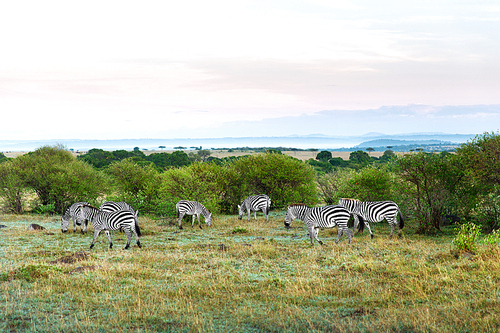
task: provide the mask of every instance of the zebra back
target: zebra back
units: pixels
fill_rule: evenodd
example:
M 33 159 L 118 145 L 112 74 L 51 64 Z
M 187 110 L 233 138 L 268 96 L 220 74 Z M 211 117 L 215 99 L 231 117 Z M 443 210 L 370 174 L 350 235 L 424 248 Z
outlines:
M 121 210 L 127 210 L 133 212 L 131 213 L 135 213 L 135 211 L 132 206 L 125 202 L 124 202 L 107 201 L 102 204 L 101 205 L 99 209 L 103 211 L 111 212 Z
M 263 194 L 258 195 L 250 196 L 243 200 L 242 205 L 238 205 L 239 219 L 241 219 L 247 210 L 250 215 L 250 212 L 262 211 L 267 217 L 269 213 L 271 204 L 271 200 L 267 195 Z
M 211 219 L 211 214 L 206 207 L 202 204 L 196 201 L 180 200 L 176 205 L 176 216 L 179 217 L 181 213 L 182 214 L 192 215 L 196 214 L 200 214 L 204 216 L 206 221 Z M 207 223 L 210 225 L 210 222 Z

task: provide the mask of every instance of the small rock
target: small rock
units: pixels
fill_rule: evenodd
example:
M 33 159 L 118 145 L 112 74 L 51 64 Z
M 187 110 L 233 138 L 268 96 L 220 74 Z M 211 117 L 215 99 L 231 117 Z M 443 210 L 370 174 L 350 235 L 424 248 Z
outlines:
M 0 229 L 2 228 L 6 228 L 8 227 L 4 225 L 0 225 Z
M 42 230 L 46 229 L 44 227 L 37 224 L 31 224 L 28 226 L 28 230 Z

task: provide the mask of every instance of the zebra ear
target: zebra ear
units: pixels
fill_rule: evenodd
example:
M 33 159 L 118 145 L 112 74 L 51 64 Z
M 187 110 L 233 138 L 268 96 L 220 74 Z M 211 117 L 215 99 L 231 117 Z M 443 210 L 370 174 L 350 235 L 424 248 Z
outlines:
M 137 220 L 139 212 L 140 211 L 136 211 L 135 213 L 135 217 Z
M 238 206 L 238 210 L 239 209 L 242 207 L 240 205 L 236 205 Z

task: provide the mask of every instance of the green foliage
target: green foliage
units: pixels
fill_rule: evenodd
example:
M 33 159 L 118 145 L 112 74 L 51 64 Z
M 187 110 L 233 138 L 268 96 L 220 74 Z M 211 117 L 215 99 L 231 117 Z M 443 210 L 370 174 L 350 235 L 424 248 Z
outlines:
M 78 160 L 68 151 L 61 146 L 46 146 L 40 148 L 33 152 L 16 158 L 13 165 L 15 172 L 19 177 L 25 186 L 34 190 L 40 201 L 41 205 L 48 205 L 53 204 L 56 213 L 62 213 L 63 209 L 73 203 L 79 201 L 96 201 L 96 199 L 106 193 L 108 189 L 106 177 L 84 162 Z
M 0 152 L 0 163 L 7 161 L 8 159 L 4 154 Z
M 307 164 L 311 165 L 315 170 L 317 173 L 321 173 L 330 172 L 334 169 L 333 165 L 328 162 L 321 161 L 317 161 L 312 159 L 307 160 Z
M 106 170 L 112 177 L 112 182 L 116 196 L 114 199 L 118 201 L 124 201 L 130 204 L 137 210 L 148 212 L 155 212 L 157 208 L 159 192 L 159 188 L 158 184 L 160 180 L 158 170 L 151 164 L 140 164 L 133 158 L 129 158 L 114 163 Z
M 244 228 L 236 227 L 232 230 L 232 232 L 230 233 L 235 234 L 244 234 L 248 233 L 248 230 Z
M 476 136 L 473 140 L 462 145 L 461 147 L 457 149 L 457 154 L 463 157 L 464 163 L 472 177 L 477 180 L 479 184 L 488 185 L 500 185 L 500 134 L 496 133 L 486 133 Z
M 134 149 L 133 151 L 119 150 L 111 152 L 100 149 L 91 149 L 85 154 L 77 157 L 78 159 L 86 162 L 98 169 L 103 169 L 109 167 L 112 163 L 126 159 L 132 158 L 139 164 L 145 165 L 149 162 L 153 163 L 160 171 L 170 167 L 179 167 L 188 165 L 192 163 L 188 155 L 183 151 L 176 151 L 170 154 L 165 152 L 159 153 L 154 153 L 146 156 L 143 152 L 138 149 Z
M 43 204 L 38 204 L 33 207 L 33 211 L 38 214 L 43 215 L 53 215 L 55 212 L 55 205 L 53 204 L 41 205 Z
M 181 200 L 191 200 L 200 202 L 208 209 L 212 212 L 216 212 L 233 210 L 236 205 L 241 198 L 241 194 L 238 177 L 234 170 L 225 166 L 221 166 L 214 163 L 194 163 L 189 166 L 178 169 L 170 169 L 161 174 L 161 184 L 160 195 L 164 200 L 170 202 L 175 208 L 175 203 Z
M 310 166 L 297 159 L 287 155 L 271 154 L 267 153 L 265 154 L 259 154 L 236 160 L 233 165 L 236 171 L 240 176 L 245 187 L 243 189 L 245 195 L 262 194 L 266 194 L 271 198 L 272 206 L 281 208 L 286 206 L 291 203 L 301 202 L 310 205 L 314 205 L 317 201 L 317 195 L 315 181 L 315 172 Z
M 61 269 L 53 266 L 43 264 L 39 263 L 41 264 L 36 264 L 24 265 L 20 267 L 14 271 L 10 278 L 13 279 L 24 280 L 28 282 L 33 282 L 38 279 L 42 278 L 46 278 L 53 275 L 61 272 Z
M 471 190 L 470 184 L 465 176 L 464 168 L 461 164 L 461 160 L 458 156 L 447 153 L 438 154 L 418 153 L 409 154 L 399 157 L 392 165 L 399 176 L 406 184 L 401 187 L 402 191 L 406 192 L 407 198 L 412 201 L 412 205 L 419 224 L 418 233 L 431 233 L 435 230 L 440 230 L 440 224 L 442 216 L 446 214 L 450 207 L 463 210 L 464 214 L 469 209 L 471 209 L 476 202 Z
M 466 223 L 459 226 L 458 231 L 455 237 L 452 242 L 459 251 L 466 251 L 468 252 L 475 251 L 477 246 L 477 241 L 481 231 L 481 227 L 471 222 Z
M 329 151 L 320 151 L 316 156 L 316 160 L 324 162 L 328 162 L 332 157 L 332 153 Z
M 10 160 L 0 164 L 0 198 L 2 198 L 2 211 L 8 213 L 21 214 L 24 210 L 24 206 L 23 198 L 27 191 L 28 190 L 20 176 L 20 171 L 17 167 L 17 163 L 12 160 Z
M 500 229 L 499 229 L 492 231 L 490 234 L 486 235 L 484 239 L 483 240 L 484 243 L 491 246 L 496 246 L 500 245 Z
M 328 204 L 337 204 L 339 199 L 344 198 L 350 198 L 367 201 L 393 200 L 393 176 L 388 171 L 369 166 L 357 171 L 350 169 L 341 169 L 318 177 L 318 186 L 322 194 L 321 196 L 324 202 Z

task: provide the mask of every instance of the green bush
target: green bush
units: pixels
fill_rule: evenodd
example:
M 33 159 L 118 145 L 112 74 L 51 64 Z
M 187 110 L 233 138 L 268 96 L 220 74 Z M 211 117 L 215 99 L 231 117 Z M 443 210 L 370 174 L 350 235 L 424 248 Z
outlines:
M 160 175 L 155 166 L 151 163 L 139 163 L 134 156 L 111 164 L 106 171 L 111 177 L 114 195 L 108 198 L 108 200 L 119 201 L 125 201 L 134 207 L 134 209 L 149 213 L 155 213 L 159 210 L 166 208 L 158 203 L 159 189 Z
M 466 223 L 459 226 L 458 231 L 453 241 L 452 241 L 456 248 L 460 251 L 470 252 L 475 250 L 477 246 L 477 240 L 479 236 L 481 231 L 481 227 L 471 222 Z
M 491 246 L 495 246 L 500 245 L 500 229 L 499 229 L 492 231 L 490 234 L 486 235 L 483 241 L 486 244 Z
M 28 190 L 19 173 L 20 169 L 16 167 L 16 163 L 10 160 L 0 164 L 0 198 L 2 198 L 2 211 L 9 213 L 19 214 L 23 213 L 25 206 L 23 199 Z
M 242 180 L 243 192 L 244 196 L 259 194 L 267 194 L 271 199 L 272 203 L 272 207 L 282 208 L 291 203 L 304 203 L 312 206 L 318 202 L 318 197 L 315 180 L 315 173 L 313 168 L 307 164 L 295 158 L 285 155 L 266 153 L 263 154 L 258 154 L 236 160 L 233 165 L 234 168 Z
M 231 206 L 236 206 L 241 197 L 240 191 L 239 180 L 235 172 L 231 168 L 213 163 L 202 163 L 198 162 L 186 167 L 182 168 L 166 170 L 161 176 L 161 183 L 160 196 L 164 202 L 170 202 L 170 206 L 175 210 L 175 203 L 180 200 L 188 200 L 197 201 L 201 203 L 212 212 L 227 212 L 236 209 Z
M 341 169 L 318 177 L 318 186 L 321 192 L 323 201 L 328 204 L 337 204 L 339 199 L 344 198 L 352 198 L 364 201 L 394 200 L 393 190 L 393 175 L 388 171 L 371 166 L 369 166 L 356 171 L 349 169 Z
M 85 163 L 76 159 L 71 153 L 61 146 L 46 146 L 40 148 L 33 152 L 19 157 L 13 160 L 13 166 L 15 173 L 19 178 L 25 187 L 33 189 L 39 198 L 41 205 L 54 205 L 54 211 L 59 214 L 67 207 L 75 202 L 82 201 L 94 201 L 108 191 L 107 179 L 104 175 Z

